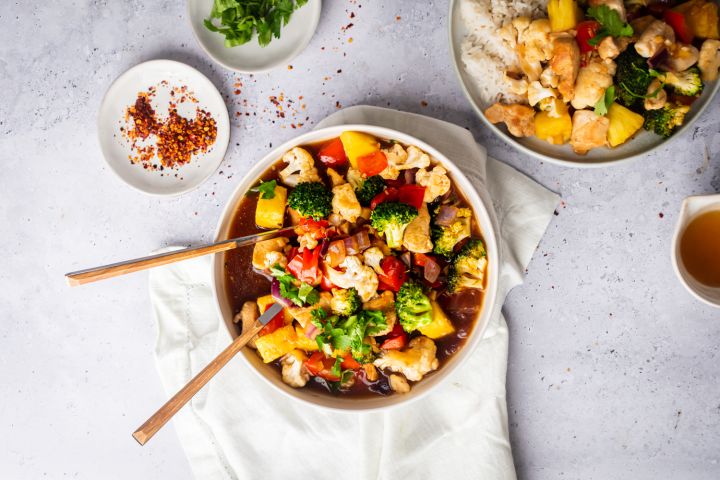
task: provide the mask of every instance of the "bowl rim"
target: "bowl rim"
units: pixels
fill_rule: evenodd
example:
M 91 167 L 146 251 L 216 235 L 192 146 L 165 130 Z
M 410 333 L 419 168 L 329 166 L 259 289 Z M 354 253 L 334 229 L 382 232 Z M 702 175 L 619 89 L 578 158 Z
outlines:
M 322 0 L 315 0 L 317 4 L 312 20 L 307 29 L 312 32 L 305 41 L 299 43 L 286 55 L 261 67 L 253 68 L 241 68 L 233 65 L 219 57 L 214 55 L 201 39 L 194 27 L 190 7 L 192 2 L 197 0 L 187 0 L 185 10 L 188 24 L 197 43 L 209 58 L 226 69 L 240 73 L 252 74 L 265 73 L 273 70 L 283 64 L 293 60 L 296 57 L 307 47 L 312 40 L 318 25 L 322 9 Z M 304 6 L 312 6 L 314 2 L 310 1 Z M 251 41 L 257 41 L 254 33 Z
M 268 167 L 281 158 L 284 153 L 295 146 L 332 139 L 347 130 L 365 132 L 384 138 L 394 138 L 406 144 L 416 145 L 433 157 L 450 172 L 454 181 L 458 183 L 472 208 L 475 217 L 481 224 L 482 235 L 488 251 L 488 279 L 482 306 L 471 332 L 462 348 L 446 360 L 445 365 L 426 380 L 415 385 L 409 394 L 352 399 L 340 396 L 334 397 L 318 392 L 311 396 L 304 393 L 306 389 L 294 389 L 288 386 L 280 386 L 252 364 L 247 355 L 255 352 L 242 352 L 243 360 L 248 368 L 261 378 L 275 390 L 294 400 L 317 408 L 346 413 L 382 411 L 408 404 L 424 397 L 444 381 L 469 358 L 481 342 L 497 307 L 498 285 L 500 277 L 501 253 L 493 214 L 473 185 L 458 166 L 431 145 L 409 134 L 383 127 L 363 124 L 345 124 L 326 127 L 308 132 L 287 141 L 270 151 L 246 173 L 228 198 L 218 221 L 214 234 L 216 240 L 220 239 L 240 199 Z M 233 339 L 236 334 L 228 328 L 228 323 L 224 316 L 221 302 L 226 302 L 218 285 L 218 278 L 222 280 L 221 255 L 215 255 L 212 262 L 211 275 L 211 285 L 216 313 Z M 360 405 L 368 402 L 372 405 Z
M 640 152 L 619 158 L 606 160 L 599 160 L 585 163 L 557 158 L 536 151 L 520 143 L 513 137 L 487 120 L 481 108 L 475 101 L 463 79 L 459 58 L 453 40 L 453 15 L 457 3 L 463 0 L 452 0 L 449 2 L 448 27 L 447 31 L 449 50 L 456 78 L 467 100 L 483 124 L 488 128 L 498 137 L 514 148 L 536 159 L 560 166 L 584 169 L 600 168 L 625 164 L 645 156 L 671 144 L 694 124 L 709 106 L 720 88 L 720 80 L 714 82 L 709 94 L 694 114 L 692 120 L 683 124 L 668 138 Z

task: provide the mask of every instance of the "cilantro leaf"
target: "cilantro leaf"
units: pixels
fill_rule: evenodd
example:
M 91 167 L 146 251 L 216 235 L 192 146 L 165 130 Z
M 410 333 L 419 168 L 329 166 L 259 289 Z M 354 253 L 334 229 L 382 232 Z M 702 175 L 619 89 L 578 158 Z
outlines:
M 601 116 L 606 115 L 610 107 L 615 99 L 615 88 L 612 84 L 611 86 L 607 88 L 603 95 L 594 106 L 594 111 L 596 115 Z
M 259 192 L 260 198 L 265 199 L 273 199 L 275 196 L 275 189 L 277 185 L 276 179 L 266 182 L 261 181 L 259 185 L 250 189 L 254 192 Z
M 342 361 L 343 361 L 342 357 L 338 356 L 335 361 L 334 365 L 331 369 L 331 374 L 337 377 L 340 377 L 342 372 L 341 367 Z
M 270 268 L 271 275 L 277 279 L 280 285 L 280 294 L 285 298 L 291 301 L 296 305 L 301 307 L 306 304 L 313 305 L 319 301 L 319 292 L 307 283 L 302 282 L 298 288 L 295 284 L 296 278 L 291 275 L 282 267 L 278 263 Z
M 600 5 L 588 8 L 587 15 L 600 23 L 601 27 L 596 33 L 594 37 L 588 40 L 588 45 L 597 46 L 603 38 L 608 36 L 617 37 L 627 37 L 632 36 L 634 32 L 632 27 L 627 23 L 622 21 L 617 11 L 605 5 Z

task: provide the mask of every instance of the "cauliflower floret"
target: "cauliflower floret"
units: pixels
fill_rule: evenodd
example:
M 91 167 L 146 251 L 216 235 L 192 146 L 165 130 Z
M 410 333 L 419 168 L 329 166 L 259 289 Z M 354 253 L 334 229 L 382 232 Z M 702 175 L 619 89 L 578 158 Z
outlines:
M 279 172 L 280 177 L 285 184 L 289 186 L 294 187 L 303 182 L 321 182 L 319 174 L 312 157 L 307 151 L 299 147 L 295 147 L 289 151 L 281 159 L 289 165 Z
M 315 232 L 309 232 L 298 236 L 297 239 L 299 243 L 299 251 L 302 252 L 306 249 L 313 250 L 318 245 L 318 241 L 315 237 Z
M 448 192 L 450 190 L 451 184 L 450 180 L 447 175 L 447 171 L 441 166 L 437 165 L 429 172 L 423 168 L 417 171 L 415 181 L 420 185 L 425 187 L 425 191 L 423 201 L 429 203 Z
M 362 304 L 363 310 L 375 310 L 382 311 L 385 315 L 387 327 L 381 331 L 379 331 L 372 336 L 380 336 L 388 334 L 392 331 L 397 320 L 397 314 L 395 310 L 395 302 L 393 293 L 386 290 L 374 298 Z
M 326 172 L 329 179 L 332 187 L 335 187 L 342 184 L 346 183 L 345 178 L 332 168 L 327 168 Z
M 516 78 L 517 75 L 512 72 L 506 71 L 504 74 L 504 78 L 505 82 L 509 85 L 509 91 L 516 95 L 524 95 L 528 93 L 528 82 L 526 78 L 522 77 Z
M 364 176 L 360 171 L 353 168 L 349 166 L 346 176 L 347 182 L 352 185 L 353 189 L 357 189 L 363 184 L 364 180 Z
M 426 203 L 423 203 L 417 215 L 407 226 L 403 235 L 403 246 L 409 251 L 417 253 L 426 253 L 432 251 L 433 244 L 430 238 L 430 216 Z M 428 191 L 426 188 L 426 196 Z
M 363 252 L 363 257 L 365 265 L 372 267 L 376 273 L 380 274 L 384 274 L 384 272 L 380 266 L 380 263 L 384 257 L 383 252 L 377 247 L 371 247 Z
M 353 224 L 361 214 L 362 208 L 358 200 L 351 184 L 346 183 L 341 185 L 337 186 L 332 189 L 333 196 L 332 203 L 333 212 L 341 215 L 343 219 Z
M 300 388 L 305 386 L 308 381 L 310 376 L 303 363 L 307 360 L 307 356 L 301 350 L 295 349 L 284 356 L 281 361 L 282 369 L 282 378 L 285 383 L 295 388 Z
M 355 256 L 347 256 L 339 266 L 345 269 L 344 273 L 329 267 L 326 267 L 330 282 L 341 288 L 348 289 L 354 286 L 363 301 L 367 301 L 375 295 L 379 284 L 377 275 L 372 268 L 364 265 L 359 257 Z
M 396 374 L 391 374 L 389 377 L 389 384 L 392 390 L 398 393 L 408 393 L 411 388 L 406 379 L 402 375 Z
M 548 98 L 558 98 L 558 92 L 553 88 L 549 88 L 545 87 L 538 81 L 534 81 L 529 84 L 527 89 L 528 103 L 532 106 L 534 106 L 542 100 Z
M 284 237 L 279 237 L 273 239 L 262 241 L 255 244 L 252 259 L 252 264 L 255 269 L 262 270 L 268 270 L 277 263 L 284 268 L 287 264 L 287 259 L 284 252 L 284 248 L 288 242 L 288 238 Z
M 430 156 L 415 146 L 409 146 L 406 151 L 401 145 L 396 143 L 389 149 L 383 149 L 382 151 L 386 156 L 389 165 L 378 175 L 385 179 L 396 179 L 399 175 L 400 170 L 405 170 L 415 168 L 427 168 L 430 164 Z
M 419 336 L 410 341 L 406 350 L 386 350 L 373 362 L 376 367 L 389 370 L 393 372 L 402 373 L 409 381 L 420 381 L 424 375 L 437 369 L 439 365 L 439 361 L 436 357 L 436 345 L 432 340 L 424 336 Z
M 540 76 L 539 82 L 545 87 L 552 88 L 557 88 L 559 79 L 551 67 L 546 67 L 543 71 Z

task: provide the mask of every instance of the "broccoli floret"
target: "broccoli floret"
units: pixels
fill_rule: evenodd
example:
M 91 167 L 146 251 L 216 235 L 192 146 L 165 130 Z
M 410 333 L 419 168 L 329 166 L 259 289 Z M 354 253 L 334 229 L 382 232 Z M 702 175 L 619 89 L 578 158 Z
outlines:
M 372 200 L 375 196 L 383 191 L 386 185 L 385 181 L 380 175 L 376 175 L 370 177 L 361 184 L 355 191 L 358 200 L 362 206 L 369 206 Z
M 634 48 L 628 48 L 615 59 L 617 67 L 615 77 L 617 100 L 628 108 L 640 108 L 644 97 L 646 96 L 648 88 L 654 77 L 651 73 L 648 67 L 646 59 L 638 54 Z
M 487 265 L 486 251 L 483 242 L 477 239 L 472 239 L 467 242 L 453 259 L 448 272 L 448 292 L 453 293 L 472 288 L 476 289 L 480 289 L 484 288 L 484 278 Z
M 431 232 L 433 245 L 433 251 L 434 253 L 448 257 L 452 256 L 455 245 L 462 240 L 470 236 L 471 232 L 471 218 L 472 214 L 470 209 L 466 208 L 459 208 L 456 220 L 449 226 L 433 225 Z
M 683 123 L 685 116 L 689 110 L 689 106 L 672 104 L 667 104 L 660 109 L 644 111 L 644 115 L 645 119 L 644 124 L 644 128 L 649 131 L 653 132 L 665 138 L 671 136 L 675 129 Z
M 299 212 L 303 217 L 312 217 L 316 220 L 322 219 L 330 214 L 332 210 L 332 194 L 321 182 L 304 182 L 297 185 L 291 192 L 288 197 L 288 205 Z
M 429 299 L 423 292 L 421 285 L 414 281 L 407 281 L 401 286 L 396 298 L 395 304 L 396 312 L 400 320 L 401 325 L 406 332 L 411 332 L 431 323 L 432 319 L 432 306 Z
M 346 289 L 334 289 L 332 293 L 333 295 L 330 304 L 332 311 L 338 315 L 347 317 L 356 313 L 362 307 L 362 302 L 357 290 L 353 287 Z
M 665 75 L 665 83 L 673 89 L 676 94 L 687 96 L 695 96 L 700 95 L 704 87 L 698 67 L 694 66 L 680 73 L 667 72 Z
M 383 233 L 388 247 L 393 248 L 398 248 L 401 246 L 404 232 L 407 226 L 418 214 L 418 210 L 413 206 L 397 202 L 386 202 L 378 205 L 371 215 L 371 224 L 377 231 Z

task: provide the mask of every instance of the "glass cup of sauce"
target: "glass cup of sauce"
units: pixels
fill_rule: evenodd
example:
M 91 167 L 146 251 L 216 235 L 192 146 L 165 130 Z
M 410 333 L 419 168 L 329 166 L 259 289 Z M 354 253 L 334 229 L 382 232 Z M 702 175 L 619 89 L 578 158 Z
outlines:
M 686 198 L 683 202 L 673 240 L 672 251 L 673 266 L 678 277 L 685 286 L 695 297 L 712 306 L 720 307 L 720 194 L 701 196 L 693 196 Z

